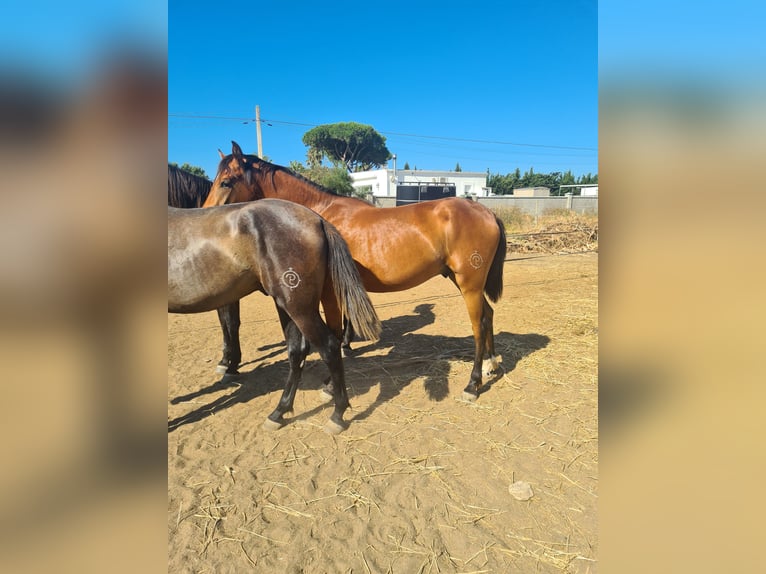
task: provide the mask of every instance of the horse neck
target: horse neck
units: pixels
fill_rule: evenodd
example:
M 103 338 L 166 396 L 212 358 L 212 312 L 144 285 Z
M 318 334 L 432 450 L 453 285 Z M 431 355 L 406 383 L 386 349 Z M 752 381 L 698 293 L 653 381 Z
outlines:
M 272 174 L 266 174 L 264 178 L 267 184 L 262 187 L 265 196 L 284 199 L 306 206 L 316 212 L 320 213 L 332 203 L 341 198 L 321 190 L 308 180 L 304 180 L 281 170 L 277 170 Z

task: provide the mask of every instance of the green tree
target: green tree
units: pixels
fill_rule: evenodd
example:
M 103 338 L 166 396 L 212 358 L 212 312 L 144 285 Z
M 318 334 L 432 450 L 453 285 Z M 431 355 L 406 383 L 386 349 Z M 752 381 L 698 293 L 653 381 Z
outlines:
M 370 126 L 353 122 L 326 124 L 315 127 L 304 134 L 302 141 L 309 149 L 310 163 L 326 157 L 335 165 L 343 165 L 349 172 L 362 171 L 382 167 L 392 156 L 385 144 L 386 138 L 381 135 Z
M 568 170 L 561 176 L 560 183 L 561 186 L 566 185 L 573 185 L 577 183 L 575 177 L 570 170 Z M 560 188 L 560 195 L 565 195 L 566 193 L 579 194 L 579 190 L 576 188 L 566 187 L 568 188 Z
M 598 174 L 593 175 L 589 172 L 588 174 L 581 176 L 577 182 L 579 184 L 598 184 Z
M 331 167 L 320 165 L 306 166 L 296 161 L 292 161 L 289 165 L 290 169 L 309 180 L 339 195 L 350 196 L 364 195 L 358 194 L 352 184 L 352 179 L 348 172 L 344 168 L 337 166 Z
M 492 188 L 493 193 L 499 195 L 506 195 L 512 193 L 513 187 L 509 183 L 509 179 L 507 175 L 495 174 L 487 175 L 487 186 Z
M 456 172 L 462 172 L 462 170 L 458 161 L 454 170 Z
M 190 164 L 185 162 L 180 166 L 175 162 L 168 162 L 172 165 L 180 169 L 188 172 L 202 177 L 207 178 L 207 176 L 203 168 L 196 166 Z
M 565 172 L 536 173 L 532 167 L 522 175 L 518 167 L 514 172 L 504 175 L 487 173 L 487 185 L 492 188 L 493 193 L 500 195 L 512 194 L 515 188 L 544 186 L 549 188 L 552 196 L 563 195 L 572 188 L 561 188 L 562 185 L 593 183 L 598 183 L 598 175 L 587 174 L 578 178 L 569 170 Z
M 522 177 L 519 168 L 516 168 L 515 172 L 504 175 L 498 174 L 488 174 L 487 179 L 487 185 L 492 188 L 493 192 L 498 195 L 507 195 L 512 194 L 514 189 L 520 187 L 525 187 L 522 184 Z
M 408 162 L 405 162 L 403 169 L 406 170 L 410 170 L 410 167 Z

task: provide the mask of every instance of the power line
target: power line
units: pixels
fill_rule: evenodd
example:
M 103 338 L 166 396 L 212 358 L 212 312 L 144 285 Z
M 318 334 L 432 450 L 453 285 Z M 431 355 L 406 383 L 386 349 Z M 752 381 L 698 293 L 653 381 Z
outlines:
M 439 136 L 393 132 L 377 130 L 381 134 L 393 136 L 419 138 L 470 143 L 479 143 L 497 145 L 506 145 L 510 146 L 582 151 L 589 151 L 598 152 L 597 148 L 588 147 L 566 146 L 512 142 L 497 140 L 489 140 L 443 136 Z M 169 117 L 199 119 L 213 119 L 250 122 L 256 121 L 251 117 L 241 117 L 187 114 L 168 114 Z M 306 127 L 316 127 L 320 124 L 315 124 L 262 118 L 260 123 L 267 123 L 267 125 L 279 124 L 284 125 L 292 125 Z
M 494 140 L 488 140 L 440 136 L 423 135 L 381 131 L 380 133 L 405 137 L 413 137 L 472 143 L 481 143 L 497 145 L 504 145 L 530 147 L 540 148 L 568 150 L 589 151 L 597 151 L 597 148 L 579 147 L 536 144 L 509 142 Z

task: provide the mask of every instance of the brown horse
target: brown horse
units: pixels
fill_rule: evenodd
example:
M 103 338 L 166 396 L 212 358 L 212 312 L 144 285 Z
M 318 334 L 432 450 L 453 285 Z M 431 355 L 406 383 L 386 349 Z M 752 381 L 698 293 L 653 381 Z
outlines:
M 279 404 L 264 424 L 268 428 L 278 428 L 284 424 L 283 415 L 292 409 L 309 343 L 317 350 L 330 371 L 330 390 L 336 406 L 326 429 L 338 433 L 346 427 L 342 415 L 349 405 L 344 376 L 339 337 L 344 316 L 366 337 L 377 339 L 381 326 L 346 245 L 338 231 L 312 211 L 295 203 L 278 200 L 202 209 L 180 209 L 168 207 L 168 312 L 195 313 L 213 310 L 232 303 L 255 291 L 260 291 L 274 298 L 287 344 L 290 370 Z M 325 310 L 326 324 L 319 312 L 320 300 Z
M 474 365 L 463 397 L 472 401 L 478 396 L 483 374 L 488 377 L 501 360 L 494 352 L 493 310 L 487 299 L 495 303 L 502 294 L 505 251 L 505 232 L 503 224 L 492 212 L 475 202 L 460 198 L 450 198 L 391 208 L 377 208 L 359 199 L 337 196 L 283 167 L 272 164 L 252 155 L 244 155 L 238 144 L 232 141 L 232 154 L 224 156 L 220 149 L 221 161 L 204 207 L 269 198 L 281 198 L 307 206 L 335 226 L 346 240 L 367 290 L 373 292 L 392 292 L 414 287 L 439 274 L 451 279 L 463 295 L 472 326 L 475 345 Z

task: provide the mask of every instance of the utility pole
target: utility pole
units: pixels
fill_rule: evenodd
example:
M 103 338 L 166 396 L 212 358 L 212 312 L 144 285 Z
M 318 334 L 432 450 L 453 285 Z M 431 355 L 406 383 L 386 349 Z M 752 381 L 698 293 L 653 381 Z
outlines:
M 255 108 L 256 120 L 257 142 L 257 153 L 259 158 L 263 158 L 262 141 L 261 127 L 260 112 L 260 106 L 256 104 Z

